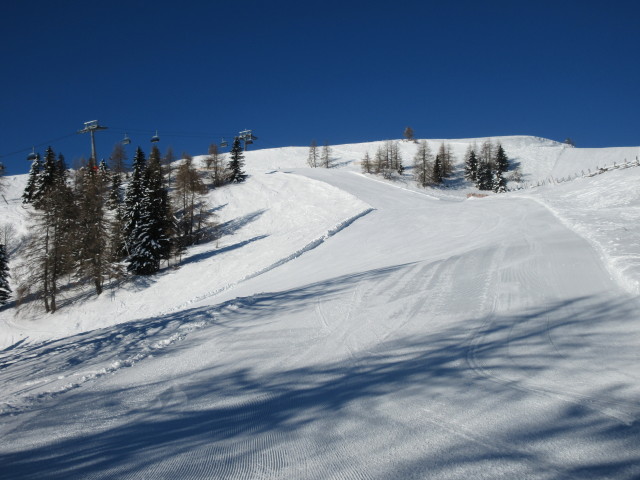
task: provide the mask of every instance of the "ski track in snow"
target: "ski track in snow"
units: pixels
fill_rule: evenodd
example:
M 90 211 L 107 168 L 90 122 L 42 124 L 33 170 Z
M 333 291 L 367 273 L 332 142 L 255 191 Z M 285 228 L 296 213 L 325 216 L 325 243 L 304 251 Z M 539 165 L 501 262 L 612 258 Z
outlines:
M 640 336 L 638 296 L 626 295 L 609 277 L 591 244 L 558 221 L 563 209 L 552 212 L 542 199 L 522 199 L 516 194 L 470 202 L 447 201 L 448 193 L 427 195 L 350 172 L 295 170 L 344 190 L 370 206 L 285 256 L 221 288 L 205 292 L 149 318 L 39 344 L 20 343 L 0 353 L 0 379 L 6 387 L 1 429 L 7 442 L 0 456 L 15 478 L 116 478 L 325 479 L 436 478 L 634 479 L 640 477 L 639 432 L 640 373 L 636 369 Z M 528 151 L 528 140 L 514 139 L 522 154 L 534 156 L 557 171 L 568 166 L 552 157 L 553 143 L 544 151 Z

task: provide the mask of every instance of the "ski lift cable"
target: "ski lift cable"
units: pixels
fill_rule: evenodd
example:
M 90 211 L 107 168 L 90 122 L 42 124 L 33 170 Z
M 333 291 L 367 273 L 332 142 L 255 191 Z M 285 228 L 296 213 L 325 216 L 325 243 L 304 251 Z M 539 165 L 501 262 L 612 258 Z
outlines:
M 168 137 L 197 138 L 214 138 L 218 137 L 227 138 L 234 138 L 238 133 L 222 133 L 184 132 L 163 132 L 163 136 Z M 35 147 L 40 147 L 52 144 L 68 138 L 75 137 L 78 132 L 74 132 L 69 134 L 58 137 L 48 140 L 36 143 L 28 147 L 22 148 L 11 152 L 0 154 L 0 158 L 5 158 L 31 151 Z M 155 130 L 145 129 L 135 129 L 116 127 L 110 127 L 109 130 L 115 133 L 128 134 L 134 133 L 147 134 L 153 134 Z
M 185 132 L 165 131 L 161 129 L 157 131 L 162 133 L 162 136 L 177 137 L 209 138 L 222 136 L 225 137 L 230 137 L 236 135 L 228 133 L 224 134 L 213 132 L 214 133 L 194 132 Z M 137 133 L 151 135 L 155 134 L 155 129 L 140 129 L 117 127 L 110 127 L 110 131 L 117 133 Z
M 49 145 L 67 138 L 73 137 L 77 134 L 74 131 L 74 133 L 56 138 L 38 143 L 32 145 L 28 147 L 8 153 L 0 155 L 0 158 L 8 157 L 19 154 L 31 151 L 34 147 L 40 147 L 45 145 Z

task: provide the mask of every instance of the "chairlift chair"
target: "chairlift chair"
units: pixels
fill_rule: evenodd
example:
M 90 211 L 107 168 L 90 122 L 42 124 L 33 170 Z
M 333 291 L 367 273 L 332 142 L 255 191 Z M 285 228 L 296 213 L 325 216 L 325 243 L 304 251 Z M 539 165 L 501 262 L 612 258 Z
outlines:
M 221 140 L 220 147 L 224 148 L 228 146 L 228 142 L 223 138 Z
M 151 137 L 151 143 L 155 143 L 160 141 L 160 139 L 158 135 L 158 132 L 157 129 L 155 135 Z
M 125 132 L 124 139 L 120 142 L 124 145 L 127 145 L 131 143 L 131 140 Z
M 37 154 L 35 152 L 35 147 L 33 147 L 33 151 L 27 156 L 27 160 L 29 161 L 33 161 L 37 158 Z

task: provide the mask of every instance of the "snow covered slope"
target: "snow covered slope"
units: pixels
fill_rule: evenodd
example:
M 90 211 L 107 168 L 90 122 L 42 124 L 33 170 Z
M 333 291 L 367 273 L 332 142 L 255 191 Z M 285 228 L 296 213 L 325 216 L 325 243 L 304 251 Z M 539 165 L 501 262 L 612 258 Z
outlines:
M 81 306 L 67 306 L 53 316 L 14 316 L 10 309 L 0 312 L 7 343 L 25 336 L 27 327 L 47 326 L 50 342 L 14 344 L 0 353 L 1 471 L 7 478 L 334 478 L 338 479 L 431 478 L 633 479 L 640 477 L 640 303 L 637 286 L 640 245 L 640 169 L 630 168 L 560 184 L 465 202 L 462 192 L 414 189 L 408 184 L 393 185 L 359 174 L 357 162 L 373 144 L 334 146 L 334 157 L 343 167 L 329 170 L 305 168 L 307 148 L 267 150 L 247 153 L 248 184 L 215 192 L 215 202 L 230 234 L 220 242 L 191 251 L 184 266 Z M 568 147 L 529 137 L 501 137 L 508 154 L 517 150 L 524 170 L 543 177 L 559 169 Z M 415 145 L 403 143 L 406 164 Z M 601 164 L 596 154 L 583 158 Z M 462 151 L 470 141 L 456 141 Z M 88 330 L 104 321 L 105 329 Z

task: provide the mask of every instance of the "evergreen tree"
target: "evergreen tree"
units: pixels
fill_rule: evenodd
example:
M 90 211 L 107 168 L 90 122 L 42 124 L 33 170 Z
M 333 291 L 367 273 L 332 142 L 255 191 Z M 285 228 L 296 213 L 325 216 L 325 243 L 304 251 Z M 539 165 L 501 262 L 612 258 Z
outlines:
M 38 177 L 37 188 L 33 203 L 36 210 L 33 215 L 34 221 L 31 227 L 32 237 L 26 257 L 30 267 L 27 282 L 36 289 L 36 294 L 42 298 L 47 312 L 55 312 L 57 308 L 57 296 L 59 292 L 61 278 L 72 271 L 74 254 L 77 243 L 77 211 L 72 192 L 65 182 L 66 174 L 59 170 L 53 151 L 49 146 L 46 154 L 43 170 Z
M 361 163 L 361 168 L 363 173 L 371 173 L 373 168 L 370 156 L 368 152 L 366 152 Z
M 153 217 L 151 204 L 148 196 L 145 195 L 140 205 L 139 218 L 137 223 L 132 233 L 130 243 L 130 252 L 127 269 L 133 273 L 139 275 L 149 275 L 155 273 L 159 270 L 161 259 L 163 255 L 163 248 L 154 238 L 157 234 L 156 225 Z
M 464 175 L 466 179 L 472 182 L 476 182 L 477 178 L 478 168 L 478 161 L 474 147 L 470 146 L 466 153 L 465 160 L 465 168 Z
M 42 169 L 42 163 L 40 155 L 36 154 L 35 158 L 32 162 L 30 170 L 28 176 L 27 183 L 24 191 L 22 195 L 22 203 L 25 204 L 32 203 L 34 199 L 37 188 L 38 182 L 38 178 Z
M 313 168 L 317 167 L 319 162 L 318 158 L 317 143 L 315 139 L 311 141 L 311 143 L 309 149 L 307 162 L 309 166 Z
M 159 249 L 162 259 L 168 260 L 170 256 L 171 246 L 172 227 L 173 223 L 171 213 L 168 191 L 164 184 L 162 170 L 160 150 L 154 145 L 152 149 L 146 171 L 146 196 L 148 196 L 150 204 L 150 210 L 153 221 L 152 227 L 155 241 L 159 244 Z
M 64 156 L 60 153 L 56 162 L 56 166 L 59 177 L 60 175 L 65 181 L 68 173 L 67 167 Z
M 479 163 L 476 186 L 480 190 L 492 190 L 493 184 L 493 176 L 491 166 L 489 162 L 483 161 Z
M 115 171 L 111 177 L 111 185 L 109 190 L 109 194 L 106 206 L 111 210 L 115 211 L 121 204 L 123 200 L 122 178 L 120 174 Z
M 148 165 L 144 172 L 142 184 L 143 189 L 137 212 L 138 216 L 132 231 L 128 238 L 129 257 L 128 262 L 128 270 L 135 274 L 146 275 L 156 273 L 160 267 L 161 260 L 169 258 L 171 249 L 170 233 L 171 227 L 167 189 L 163 186 L 163 179 L 160 153 L 155 145 L 150 155 Z
M 59 171 L 55 155 L 51 147 L 48 147 L 45 153 L 45 157 L 40 174 L 37 177 L 36 186 L 32 198 L 33 203 L 36 208 L 40 208 L 39 203 L 42 198 L 53 189 L 60 178 L 60 171 Z
M 230 151 L 230 159 L 228 165 L 229 174 L 230 176 L 229 181 L 232 183 L 240 183 L 244 181 L 247 176 L 243 170 L 244 162 L 244 156 L 239 137 L 235 137 L 233 145 Z
M 506 192 L 506 187 L 507 183 L 501 171 L 499 170 L 495 170 L 492 181 L 492 190 L 497 193 L 502 193 Z
M 443 158 L 440 154 L 436 154 L 435 161 L 433 167 L 432 181 L 436 184 L 440 184 L 443 182 L 444 178 L 443 162 Z
M 9 285 L 9 272 L 8 259 L 6 251 L 5 245 L 0 243 L 0 305 L 5 305 L 8 301 L 11 295 L 12 290 Z
M 429 146 L 426 140 L 422 140 L 419 144 L 417 151 L 414 157 L 414 167 L 413 171 L 414 177 L 418 184 L 423 187 L 427 187 L 431 182 L 433 167 L 432 163 L 433 161 L 433 157 Z
M 139 146 L 133 160 L 131 179 L 125 193 L 123 216 L 125 245 L 128 253 L 132 252 L 133 238 L 133 233 L 140 220 L 142 201 L 146 186 L 145 183 L 146 158 Z
M 509 165 L 508 158 L 503 148 L 499 142 L 498 144 L 494 161 L 495 166 L 495 170 L 502 175 L 508 171 Z

